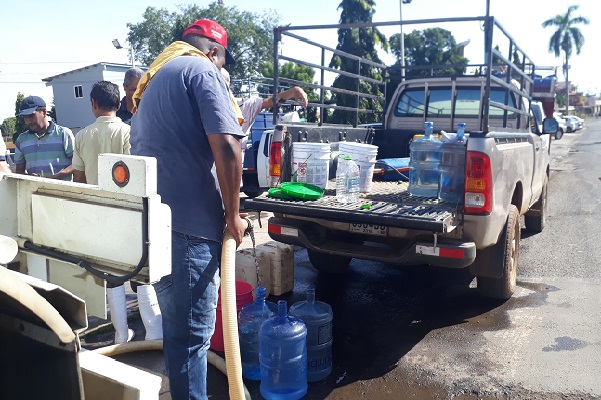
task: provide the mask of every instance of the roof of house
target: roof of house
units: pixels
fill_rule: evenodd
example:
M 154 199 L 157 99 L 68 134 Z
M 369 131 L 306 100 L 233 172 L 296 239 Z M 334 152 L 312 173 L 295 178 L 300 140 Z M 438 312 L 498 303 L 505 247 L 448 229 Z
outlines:
M 128 64 L 123 64 L 104 62 L 100 62 L 95 64 L 90 65 L 70 71 L 59 74 L 42 79 L 42 81 L 46 82 L 50 82 L 54 79 L 72 74 L 81 71 L 88 69 L 94 68 L 102 65 L 103 66 L 122 68 L 128 69 L 132 66 Z M 139 67 L 143 69 L 145 68 Z

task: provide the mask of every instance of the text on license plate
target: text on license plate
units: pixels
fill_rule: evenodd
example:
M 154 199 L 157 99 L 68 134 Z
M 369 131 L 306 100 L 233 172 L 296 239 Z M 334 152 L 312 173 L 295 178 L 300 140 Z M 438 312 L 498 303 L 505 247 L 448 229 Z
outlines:
M 388 232 L 388 228 L 386 226 L 367 224 L 359 224 L 353 223 L 349 225 L 349 232 L 360 233 L 372 235 L 382 236 L 386 236 Z

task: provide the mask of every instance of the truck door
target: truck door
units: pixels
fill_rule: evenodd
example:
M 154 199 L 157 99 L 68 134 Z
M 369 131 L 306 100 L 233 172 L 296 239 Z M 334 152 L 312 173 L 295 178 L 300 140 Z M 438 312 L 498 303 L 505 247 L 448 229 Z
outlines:
M 549 157 L 550 135 L 546 134 L 542 134 L 542 128 L 543 112 L 541 103 L 533 101 L 531 105 L 531 111 L 533 123 L 531 123 L 534 157 L 534 169 L 531 186 L 532 190 L 532 196 L 529 203 L 536 201 L 541 193 Z

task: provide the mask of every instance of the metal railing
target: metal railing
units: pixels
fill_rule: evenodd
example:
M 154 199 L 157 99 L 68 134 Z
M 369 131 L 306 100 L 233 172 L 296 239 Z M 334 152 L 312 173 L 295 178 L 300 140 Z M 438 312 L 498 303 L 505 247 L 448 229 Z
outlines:
M 274 29 L 274 77 L 271 95 L 275 98 L 277 94 L 276 88 L 282 83 L 292 85 L 300 85 L 319 91 L 319 102 L 309 102 L 309 107 L 354 112 L 353 126 L 358 126 L 359 114 L 368 113 L 374 114 L 378 111 L 360 108 L 361 99 L 370 99 L 382 102 L 382 111 L 386 112 L 385 97 L 359 91 L 362 82 L 379 85 L 382 89 L 381 93 L 386 93 L 386 86 L 390 76 L 391 67 L 317 43 L 291 32 L 321 29 L 350 29 L 423 24 L 438 26 L 445 23 L 478 22 L 483 25 L 484 39 L 484 63 L 457 65 L 408 65 L 394 68 L 403 70 L 403 77 L 410 70 L 430 70 L 430 76 L 444 76 L 436 73 L 444 69 L 454 69 L 474 67 L 476 72 L 468 76 L 481 76 L 485 78 L 485 85 L 481 100 L 480 131 L 486 134 L 489 130 L 489 112 L 491 107 L 503 110 L 503 127 L 507 126 L 508 113 L 516 113 L 525 116 L 528 124 L 529 110 L 524 111 L 524 101 L 531 102 L 534 78 L 536 71 L 534 63 L 531 59 L 494 17 L 489 15 L 488 5 L 486 15 L 474 17 L 425 19 L 401 21 L 302 26 L 283 26 Z M 320 49 L 321 61 L 319 65 L 281 54 L 281 43 L 283 35 Z M 319 73 L 318 83 L 311 84 L 281 77 L 279 73 L 279 60 L 291 62 L 317 69 Z M 355 61 L 357 66 L 356 71 L 344 71 L 326 66 L 325 56 L 326 52 Z M 326 72 L 348 77 L 356 81 L 355 90 L 343 89 L 326 85 L 324 78 Z M 326 91 L 354 96 L 356 106 L 350 107 L 325 103 Z M 491 84 L 502 87 L 505 92 L 504 104 L 490 100 Z M 362 73 L 364 66 L 381 69 L 382 80 L 374 79 Z M 502 52 L 493 47 L 493 39 L 497 36 L 508 44 L 506 52 Z M 515 96 L 515 108 L 510 106 L 509 96 Z M 319 126 L 323 124 L 325 112 L 320 112 Z M 522 118 L 518 118 L 518 128 L 525 128 L 520 126 Z

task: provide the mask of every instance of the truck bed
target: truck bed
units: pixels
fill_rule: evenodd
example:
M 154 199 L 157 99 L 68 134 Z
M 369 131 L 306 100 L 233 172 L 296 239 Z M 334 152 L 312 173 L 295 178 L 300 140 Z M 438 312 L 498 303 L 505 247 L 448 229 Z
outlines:
M 440 233 L 450 232 L 459 224 L 461 214 L 456 205 L 429 198 L 409 195 L 406 182 L 373 182 L 371 193 L 361 193 L 359 202 L 352 204 L 343 204 L 336 202 L 335 193 L 335 180 L 329 180 L 323 198 L 312 201 L 279 199 L 270 197 L 266 194 L 245 201 L 245 208 L 302 217 L 321 218 L 336 221 L 368 224 L 409 229 L 415 229 Z M 363 205 L 370 205 L 370 209 L 362 209 Z

